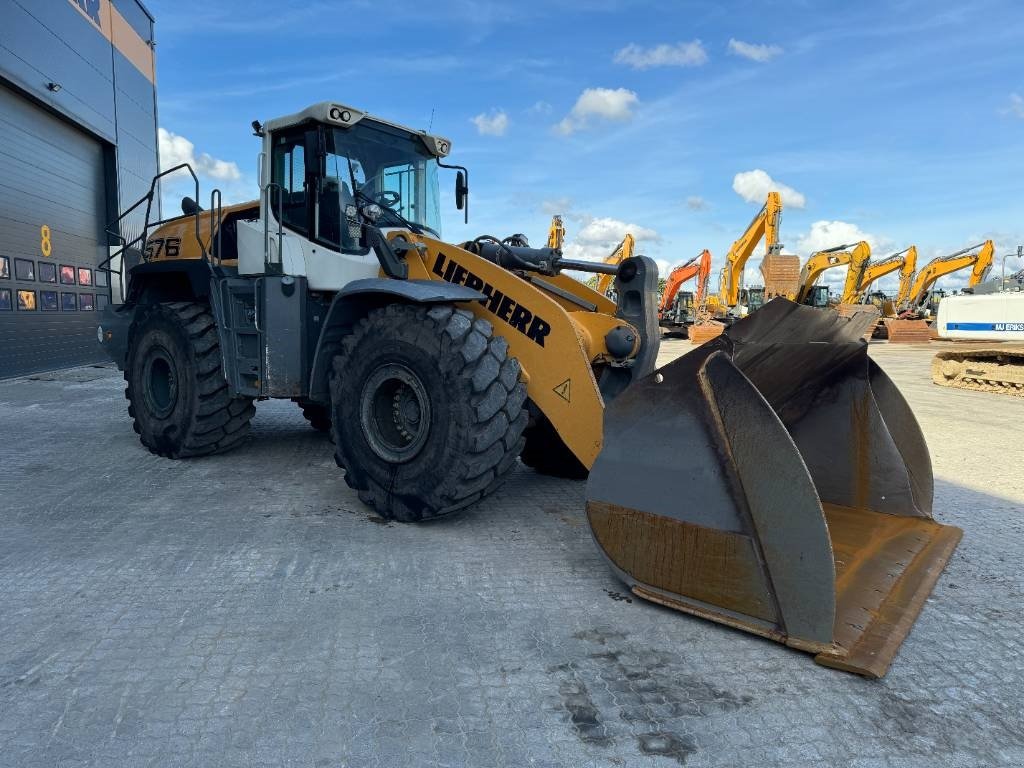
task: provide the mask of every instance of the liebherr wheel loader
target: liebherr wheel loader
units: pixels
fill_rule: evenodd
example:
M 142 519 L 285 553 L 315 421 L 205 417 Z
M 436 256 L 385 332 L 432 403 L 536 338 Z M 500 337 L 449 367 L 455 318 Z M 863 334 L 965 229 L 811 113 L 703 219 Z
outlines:
M 181 217 L 149 223 L 156 179 L 147 197 L 144 233 L 121 250 L 141 250 L 142 263 L 132 268 L 126 301 L 104 313 L 97 335 L 125 375 L 130 414 L 143 445 L 161 456 L 180 458 L 222 452 L 241 443 L 258 399 L 290 398 L 331 427 L 336 460 L 361 499 L 385 517 L 416 522 L 467 507 L 496 489 L 518 458 L 541 472 L 587 476 L 587 514 L 595 539 L 616 573 L 644 598 L 814 651 L 819 661 L 868 675 L 883 675 L 961 534 L 931 520 L 932 480 L 928 450 L 910 409 L 888 377 L 869 360 L 856 323 L 780 299 L 657 372 L 656 265 L 640 256 L 615 265 L 569 261 L 556 248 L 529 248 L 522 239 L 483 236 L 457 246 L 439 236 L 438 170 L 456 168 L 456 206 L 467 207 L 468 171 L 445 163 L 449 140 L 397 125 L 334 102 L 253 126 L 262 143 L 259 201 L 222 208 L 215 191 L 207 211 L 186 198 Z M 562 273 L 564 269 L 615 275 L 615 302 Z

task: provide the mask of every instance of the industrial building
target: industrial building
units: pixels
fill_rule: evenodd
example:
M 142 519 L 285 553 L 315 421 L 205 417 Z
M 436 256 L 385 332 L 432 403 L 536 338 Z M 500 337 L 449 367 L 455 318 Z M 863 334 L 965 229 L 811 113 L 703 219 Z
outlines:
M 95 332 L 97 312 L 112 300 L 110 275 L 97 269 L 115 243 L 104 231 L 123 209 L 145 194 L 157 170 L 158 154 L 153 17 L 138 0 L 0 0 L 0 231 L 0 378 L 103 360 Z M 142 214 L 122 222 L 122 234 L 130 239 L 140 234 Z

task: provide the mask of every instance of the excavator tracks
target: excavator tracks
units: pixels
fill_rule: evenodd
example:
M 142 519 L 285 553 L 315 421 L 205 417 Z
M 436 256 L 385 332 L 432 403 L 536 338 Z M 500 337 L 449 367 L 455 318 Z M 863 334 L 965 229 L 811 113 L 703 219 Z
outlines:
M 992 392 L 1014 396 L 1024 397 L 1024 346 L 942 351 L 936 354 L 932 362 L 932 379 L 937 385 L 982 392 Z

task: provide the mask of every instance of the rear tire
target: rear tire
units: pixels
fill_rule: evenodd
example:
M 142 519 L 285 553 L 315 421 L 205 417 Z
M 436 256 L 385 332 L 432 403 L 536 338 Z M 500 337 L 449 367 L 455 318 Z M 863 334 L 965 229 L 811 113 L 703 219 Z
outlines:
M 589 473 L 587 469 L 565 444 L 549 420 L 542 414 L 538 414 L 534 422 L 524 431 L 525 445 L 520 457 L 523 464 L 542 474 L 557 477 L 578 480 L 586 479 Z
M 406 522 L 435 518 L 470 505 L 500 486 L 522 448 L 527 415 L 523 407 L 527 395 L 517 360 L 509 355 L 507 341 L 493 333 L 491 324 L 462 309 L 394 304 L 372 311 L 357 324 L 334 359 L 330 384 L 337 464 L 346 469 L 345 480 L 381 516 Z
M 330 408 L 315 402 L 303 399 L 296 399 L 295 402 L 300 406 L 303 416 L 310 424 L 312 428 L 320 432 L 327 433 L 331 431 L 331 423 Z
M 140 317 L 133 328 L 124 375 L 127 383 L 125 392 L 134 429 L 150 452 L 169 458 L 180 458 L 218 453 L 234 447 L 244 440 L 255 411 L 252 398 L 231 398 L 223 369 L 216 325 L 207 305 L 193 302 L 171 302 L 140 308 Z

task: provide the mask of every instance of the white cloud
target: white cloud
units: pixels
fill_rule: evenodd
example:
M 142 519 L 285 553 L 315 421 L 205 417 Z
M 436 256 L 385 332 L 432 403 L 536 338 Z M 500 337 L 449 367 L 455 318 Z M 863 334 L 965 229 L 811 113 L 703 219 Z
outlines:
M 542 202 L 540 208 L 543 213 L 550 215 L 566 215 L 572 208 L 572 200 L 564 197 L 551 200 L 546 200 Z
M 1000 110 L 1001 114 L 1014 116 L 1024 120 L 1024 97 L 1015 92 L 1010 94 L 1009 99 L 1009 105 L 1005 108 Z
M 569 114 L 554 127 L 557 132 L 566 135 L 591 126 L 594 120 L 624 122 L 633 118 L 632 108 L 639 102 L 637 94 L 627 89 L 588 88 L 582 92 Z
M 728 46 L 729 53 L 735 55 L 757 62 L 763 63 L 768 61 L 783 53 L 783 49 L 779 46 L 774 44 L 756 44 L 744 42 L 734 39 L 730 39 Z
M 196 156 L 194 144 L 184 137 L 173 133 L 161 127 L 158 131 L 160 166 L 162 171 L 184 163 L 190 164 L 198 175 L 221 181 L 237 181 L 241 179 L 241 173 L 236 163 L 215 158 L 205 152 Z
M 472 118 L 471 122 L 475 124 L 480 135 L 502 136 L 505 134 L 509 124 L 509 119 L 507 114 L 502 110 L 491 110 L 491 113 L 482 113 Z
M 686 204 L 689 209 L 693 211 L 703 211 L 709 209 L 709 204 L 701 196 L 693 195 L 686 198 Z
M 675 44 L 662 44 L 648 48 L 632 43 L 626 46 L 615 53 L 614 62 L 628 65 L 634 69 L 643 70 L 656 67 L 674 66 L 678 67 L 699 66 L 707 62 L 708 55 L 700 40 L 694 40 L 689 42 L 682 42 Z
M 806 201 L 804 195 L 792 188 L 773 179 L 764 171 L 760 169 L 738 173 L 734 176 L 733 187 L 734 191 L 745 201 L 763 204 L 769 191 L 777 191 L 780 195 L 784 206 L 792 208 L 801 209 L 805 207 Z
M 889 254 L 887 250 L 891 245 L 891 241 L 887 238 L 863 231 L 857 225 L 848 222 L 820 220 L 812 223 L 809 231 L 799 236 L 795 245 L 796 252 L 806 257 L 814 252 L 846 244 L 854 244 L 864 240 L 871 246 L 873 258 L 883 257 Z
M 612 218 L 583 216 L 584 225 L 575 235 L 570 231 L 571 240 L 563 249 L 566 258 L 590 261 L 600 261 L 611 254 L 628 233 L 632 234 L 638 245 L 642 243 L 660 242 L 661 236 L 654 229 Z
M 529 114 L 540 115 L 549 115 L 553 110 L 552 105 L 545 101 L 541 100 L 536 102 L 527 110 Z
M 620 220 L 606 217 L 591 218 L 580 231 L 576 239 L 582 244 L 607 245 L 617 245 L 627 233 L 631 233 L 637 242 L 646 241 L 657 241 L 661 238 L 655 230 L 632 223 L 627 223 Z

